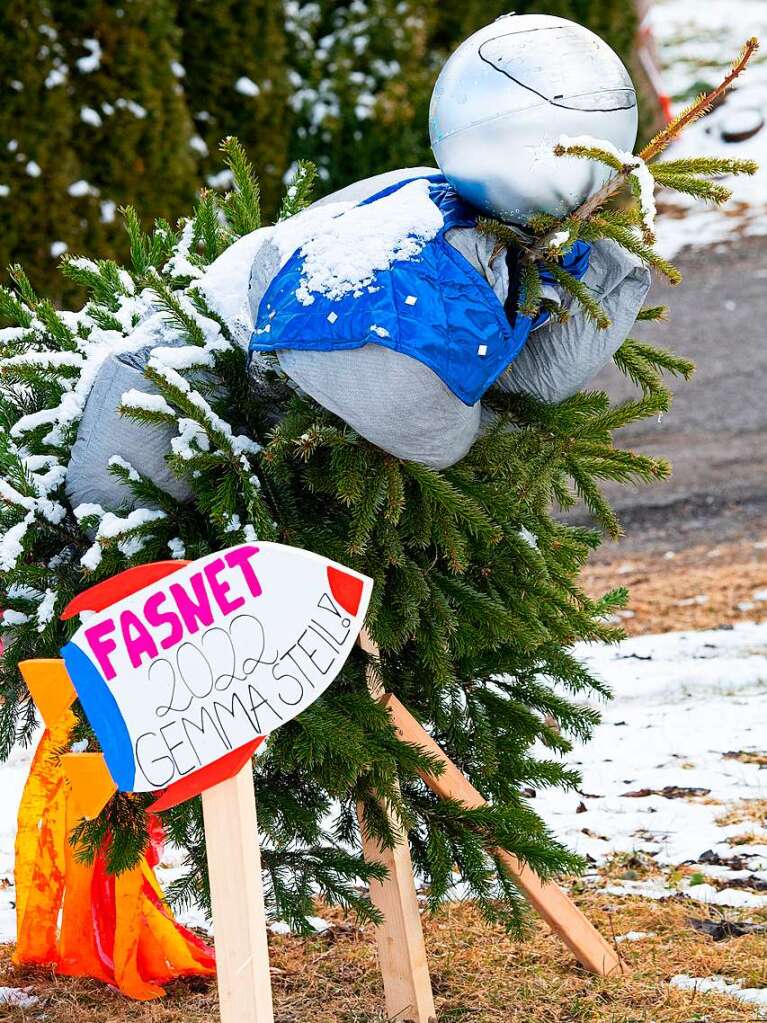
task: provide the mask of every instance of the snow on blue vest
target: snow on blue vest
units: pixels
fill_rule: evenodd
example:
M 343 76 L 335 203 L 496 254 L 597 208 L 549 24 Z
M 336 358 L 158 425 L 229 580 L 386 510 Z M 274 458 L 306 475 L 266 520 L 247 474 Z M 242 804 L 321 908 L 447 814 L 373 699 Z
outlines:
M 423 362 L 434 371 L 447 387 L 467 405 L 475 404 L 522 350 L 531 330 L 548 319 L 548 312 L 541 312 L 535 321 L 518 313 L 513 326 L 489 283 L 443 236 L 452 228 L 475 226 L 479 213 L 460 198 L 441 174 L 398 182 L 354 207 L 334 214 L 330 205 L 324 227 L 316 228 L 314 236 L 322 246 L 322 232 L 329 227 L 343 227 L 341 219 L 392 196 L 414 182 L 426 182 L 423 201 L 435 205 L 437 228 L 408 231 L 407 209 L 402 234 L 383 258 L 372 256 L 371 273 L 359 280 L 345 281 L 337 266 L 348 263 L 347 270 L 364 261 L 363 248 L 367 242 L 375 246 L 376 222 L 372 219 L 368 238 L 361 232 L 347 238 L 346 252 L 329 253 L 332 265 L 325 283 L 310 266 L 306 238 L 291 254 L 269 286 L 261 302 L 249 351 L 288 349 L 328 351 L 357 348 L 369 343 L 379 344 Z M 578 279 L 582 278 L 588 267 L 590 246 L 577 241 L 563 258 L 563 266 Z M 540 271 L 545 284 L 554 282 L 547 270 Z M 379 220 L 377 227 L 382 231 L 389 221 Z M 421 220 L 428 222 L 428 212 L 424 208 Z M 299 228 L 288 221 L 281 227 Z

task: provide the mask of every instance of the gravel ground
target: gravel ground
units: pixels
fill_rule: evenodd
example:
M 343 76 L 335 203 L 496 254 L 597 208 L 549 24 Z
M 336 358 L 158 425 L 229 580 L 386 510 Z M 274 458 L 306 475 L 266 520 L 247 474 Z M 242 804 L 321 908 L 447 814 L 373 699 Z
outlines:
M 651 293 L 650 304 L 668 304 L 669 320 L 661 324 L 643 324 L 637 332 L 643 339 L 665 345 L 694 360 L 698 368 L 690 383 L 676 382 L 673 408 L 660 422 L 654 420 L 629 427 L 618 436 L 621 443 L 643 453 L 668 457 L 674 466 L 671 480 L 645 488 L 609 487 L 608 493 L 620 513 L 627 533 L 618 550 L 608 544 L 599 560 L 621 557 L 630 552 L 662 553 L 697 546 L 752 539 L 767 526 L 767 238 L 752 238 L 730 245 L 688 252 L 676 260 L 686 279 L 678 289 L 658 282 Z M 610 366 L 596 380 L 594 386 L 608 390 L 616 398 L 628 398 L 636 390 Z

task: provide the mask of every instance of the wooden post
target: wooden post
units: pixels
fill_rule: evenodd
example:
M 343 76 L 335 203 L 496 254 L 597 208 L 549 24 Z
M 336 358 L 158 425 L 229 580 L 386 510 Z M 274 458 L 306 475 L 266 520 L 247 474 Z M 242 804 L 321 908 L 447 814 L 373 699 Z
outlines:
M 615 948 L 606 941 L 562 889 L 553 882 L 544 882 L 526 865 L 505 850 L 497 850 L 499 856 L 532 906 L 563 941 L 585 968 L 601 976 L 608 976 L 624 971 L 624 966 Z M 487 802 L 397 698 L 390 693 L 382 698 L 402 739 L 407 742 L 419 746 L 432 756 L 439 758 L 443 765 L 443 772 L 438 776 L 422 773 L 423 780 L 439 797 L 457 800 L 472 808 L 483 806 Z
M 370 881 L 370 900 L 383 916 L 383 921 L 376 929 L 379 966 L 383 980 L 387 1015 L 398 1022 L 429 1023 L 436 1020 L 436 1016 L 409 846 L 406 836 L 401 834 L 398 843 L 391 849 L 383 849 L 367 834 L 360 808 L 358 812 L 362 837 L 363 855 L 368 862 L 380 862 L 388 869 L 388 876 L 383 882 Z M 359 638 L 360 646 L 367 653 L 377 657 L 378 649 L 364 629 Z M 372 696 L 379 700 L 384 693 L 373 671 L 368 670 L 368 683 Z M 389 815 L 393 828 L 399 832 L 400 824 Z
M 273 1010 L 255 797 L 251 760 L 237 774 L 202 793 L 202 798 L 213 917 L 221 1023 L 273 1023 Z

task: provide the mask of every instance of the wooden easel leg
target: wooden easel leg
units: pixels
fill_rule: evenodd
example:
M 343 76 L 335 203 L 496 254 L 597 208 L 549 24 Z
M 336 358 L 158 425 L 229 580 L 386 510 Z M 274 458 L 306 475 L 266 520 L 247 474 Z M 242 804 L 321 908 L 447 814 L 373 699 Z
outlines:
M 432 992 L 409 846 L 406 839 L 402 839 L 391 849 L 382 850 L 374 840 L 366 836 L 363 823 L 360 819 L 363 841 L 363 855 L 368 862 L 381 862 L 389 870 L 385 881 L 370 881 L 370 899 L 383 916 L 383 922 L 376 928 L 376 935 L 379 966 L 383 980 L 387 1015 L 393 1020 L 417 1023 L 429 1023 L 437 1020 Z
M 608 943 L 560 887 L 552 882 L 543 882 L 530 868 L 505 850 L 497 851 L 529 902 L 567 946 L 585 968 L 601 976 L 608 976 L 624 971 L 624 966 L 615 948 Z M 402 739 L 407 742 L 419 746 L 432 756 L 441 759 L 444 771 L 438 776 L 422 774 L 423 781 L 440 797 L 453 799 L 473 808 L 485 805 L 486 801 L 396 697 L 389 693 L 382 698 Z
M 383 882 L 371 881 L 369 898 L 382 915 L 383 921 L 376 929 L 379 966 L 383 980 L 387 1015 L 398 1022 L 429 1023 L 436 1020 L 436 1016 L 409 846 L 406 836 L 402 836 L 393 849 L 381 849 L 376 841 L 367 836 L 361 812 L 359 816 L 364 858 L 369 862 L 380 862 L 388 869 L 388 876 Z M 360 637 L 360 645 L 368 654 L 377 655 L 378 649 L 364 629 Z M 382 690 L 373 673 L 368 671 L 368 683 L 372 697 L 381 698 Z M 399 823 L 392 819 L 393 830 L 399 832 Z
M 249 761 L 235 776 L 203 792 L 202 797 L 213 916 L 221 1023 L 274 1023 L 267 938 L 252 766 Z

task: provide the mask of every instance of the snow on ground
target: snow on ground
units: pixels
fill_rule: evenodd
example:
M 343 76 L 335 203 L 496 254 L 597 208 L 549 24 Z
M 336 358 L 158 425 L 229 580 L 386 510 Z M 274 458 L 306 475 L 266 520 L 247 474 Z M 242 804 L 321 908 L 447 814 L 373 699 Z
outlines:
M 590 743 L 577 747 L 567 758 L 583 775 L 581 793 L 540 792 L 534 806 L 563 842 L 598 865 L 616 855 L 637 853 L 651 859 L 666 875 L 648 880 L 627 880 L 610 886 L 609 893 L 661 898 L 681 893 L 697 901 L 719 906 L 767 908 L 767 869 L 767 803 L 761 820 L 725 824 L 718 821 L 742 801 L 767 799 L 767 623 L 742 623 L 731 629 L 634 637 L 616 646 L 579 649 L 593 671 L 611 685 L 615 698 L 603 708 L 603 719 Z M 672 881 L 674 867 L 692 864 L 692 874 Z
M 756 160 L 762 169 L 754 176 L 724 180 L 734 196 L 721 211 L 686 197 L 674 197 L 670 208 L 657 219 L 658 248 L 669 258 L 687 245 L 700 246 L 731 240 L 733 236 L 767 234 L 767 124 L 744 142 L 724 142 L 721 132 L 736 133 L 767 119 L 767 49 L 759 50 L 721 107 L 688 129 L 679 141 L 667 150 L 666 158 L 679 158 L 691 155 L 713 155 Z M 664 87 L 674 100 L 675 109 L 680 109 L 699 92 L 717 85 L 749 36 L 758 36 L 767 48 L 767 4 L 762 0 L 659 0 L 651 7 L 650 22 L 658 46 Z M 659 191 L 659 199 L 668 204 L 670 193 Z
M 16 830 L 16 814 L 22 791 L 29 771 L 35 746 L 25 749 L 17 748 L 7 762 L 0 765 L 0 942 L 15 940 L 15 890 L 13 886 L 14 845 Z

